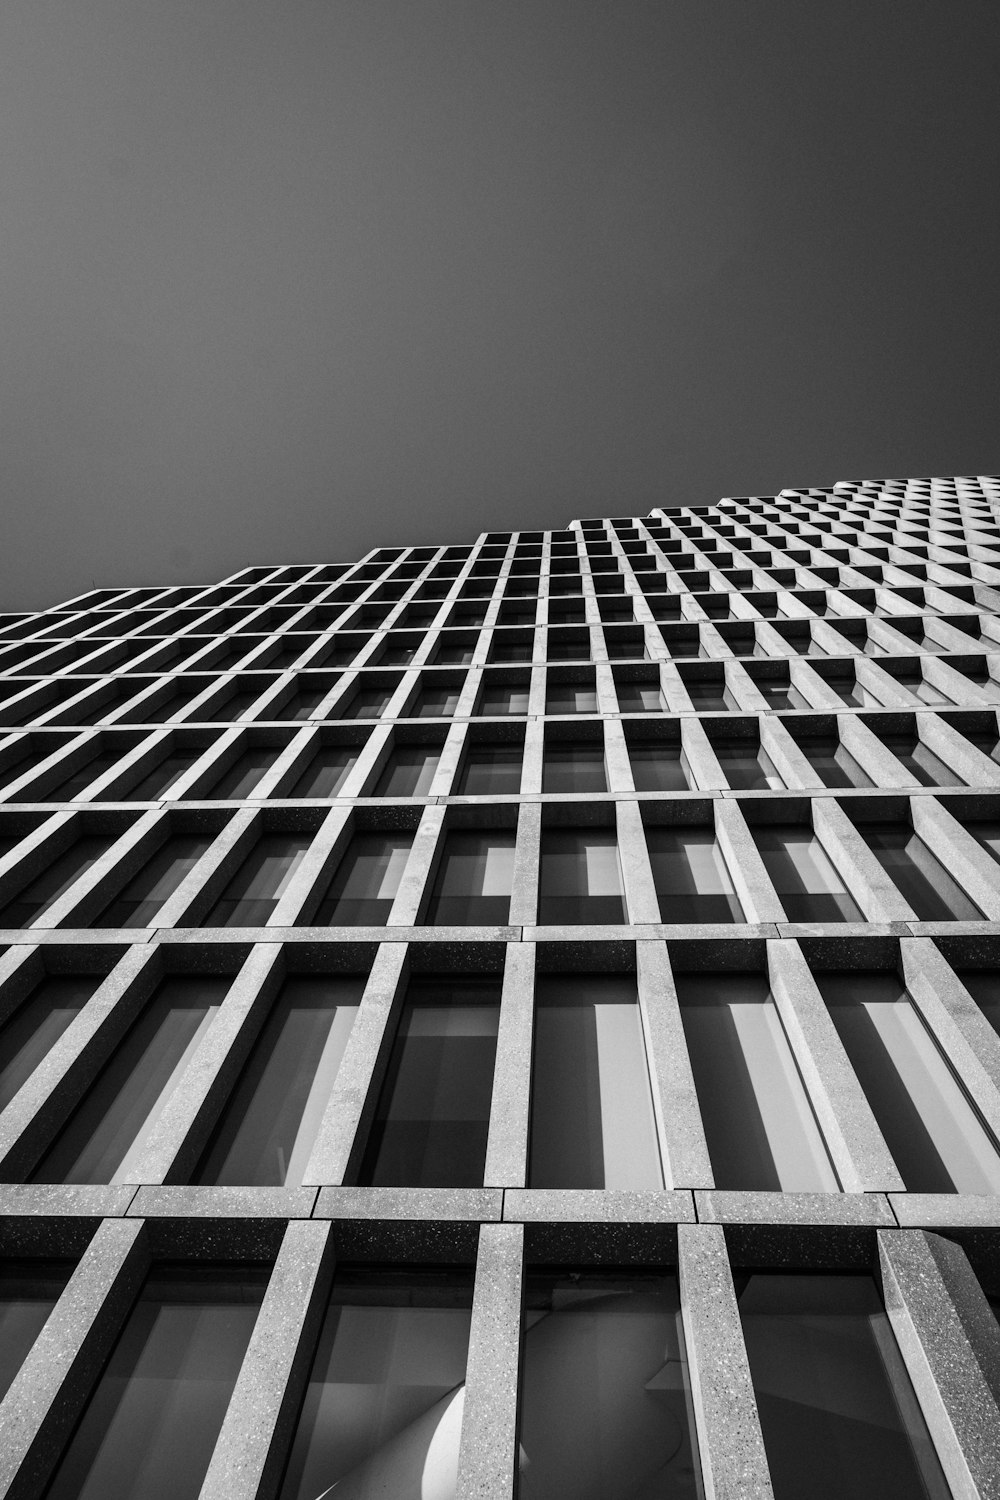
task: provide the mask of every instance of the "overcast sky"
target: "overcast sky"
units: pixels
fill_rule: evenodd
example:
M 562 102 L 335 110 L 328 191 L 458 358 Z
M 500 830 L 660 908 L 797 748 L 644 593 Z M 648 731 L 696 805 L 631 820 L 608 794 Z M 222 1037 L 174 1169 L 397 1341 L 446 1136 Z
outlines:
M 1 609 L 41 608 L 96 584 L 210 581 L 249 563 L 348 560 L 375 545 L 471 539 L 482 530 L 563 525 L 568 519 L 865 476 L 997 471 L 1000 268 L 1000 30 L 986 0 L 832 0 L 82 0 L 4 0 L 0 8 L 0 397 L 3 527 Z

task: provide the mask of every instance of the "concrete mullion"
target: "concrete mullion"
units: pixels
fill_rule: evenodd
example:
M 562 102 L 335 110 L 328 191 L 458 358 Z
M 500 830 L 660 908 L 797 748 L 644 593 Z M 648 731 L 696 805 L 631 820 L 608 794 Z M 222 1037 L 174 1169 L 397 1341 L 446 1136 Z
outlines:
M 362 681 L 361 675 L 356 669 L 352 668 L 343 672 L 323 698 L 318 702 L 310 714 L 310 723 L 339 718 L 337 710 L 347 702 L 353 691 Z M 295 674 L 285 674 L 290 680 Z
M 748 922 L 785 922 L 787 918 L 739 805 L 734 799 L 714 799 L 716 838 Z
M 145 720 L 134 717 L 142 707 L 150 706 L 155 708 L 167 701 L 173 692 L 176 679 L 170 675 L 159 678 L 147 687 L 127 698 L 111 712 L 104 716 L 104 724 L 108 726 L 120 725 L 124 720 L 126 715 L 132 716 L 132 722 L 155 722 L 150 719 Z
M 957 1496 L 996 1497 L 1000 1471 L 1000 1411 L 997 1378 L 1000 1367 L 1000 1331 L 961 1247 L 939 1236 L 920 1230 L 877 1230 L 877 1238 L 882 1287 L 888 1317 L 952 1493 Z
M 965 782 L 972 786 L 1000 787 L 1000 765 L 975 746 L 935 712 L 915 715 L 918 738 Z
M 509 943 L 506 948 L 484 1177 L 485 1187 L 525 1187 L 527 1175 L 534 1005 L 535 943 Z
M 545 719 L 540 717 L 527 720 L 522 766 L 521 795 L 540 795 L 542 787 L 544 763 Z
M 688 714 L 680 720 L 681 747 L 687 770 L 693 778 L 697 790 L 707 791 L 728 790 L 729 784 L 702 721 Z
M 433 878 L 441 843 L 445 837 L 444 828 L 447 809 L 443 805 L 424 806 L 394 901 L 386 921 L 386 926 L 411 926 L 417 922 L 425 894 Z
M 840 1182 L 846 1193 L 904 1190 L 905 1186 L 816 983 L 797 943 L 789 939 L 767 940 L 768 965 L 771 993 L 804 1081 Z
M 697 1441 L 706 1500 L 773 1500 L 773 1492 L 722 1225 L 677 1225 L 681 1312 L 690 1376 Z
M 768 658 L 784 660 L 797 658 L 798 654 L 768 619 L 763 619 L 754 627 L 758 644 L 765 648 Z
M 518 1403 L 518 1372 L 522 1325 L 522 1272 L 524 1249 L 524 1228 L 522 1224 L 482 1224 L 480 1231 L 474 1294 L 455 1500 L 509 1500 L 517 1485 L 518 1457 L 517 1423 Z
M 761 747 L 788 788 L 792 790 L 825 790 L 825 784 L 781 720 L 772 714 L 761 716 L 759 723 L 759 735 Z
M 6 784 L 0 794 L 0 803 L 27 800 L 22 794 L 25 788 L 31 788 L 33 783 L 75 758 L 96 736 L 99 731 L 92 729 L 87 729 L 72 736 L 59 746 L 53 753 L 24 772 L 20 776 Z M 73 769 L 68 764 L 66 770 Z
M 241 742 L 247 731 L 243 725 L 222 728 L 217 739 L 203 752 L 185 774 L 175 782 L 170 791 L 170 800 L 199 799 L 236 760 Z
M 474 715 L 475 705 L 482 679 L 482 665 L 474 661 L 467 671 L 464 683 L 460 691 L 454 714 L 454 718 L 469 718 Z
M 25 884 L 38 874 L 72 842 L 73 825 L 80 820 L 77 809 L 68 808 L 43 818 L 39 826 L 0 859 L 0 904 L 4 904 Z
M 659 905 L 638 802 L 629 798 L 615 801 L 618 854 L 623 879 L 627 918 L 632 925 L 658 924 L 660 920 Z
M 897 758 L 859 716 L 841 713 L 838 717 L 838 732 L 841 743 L 879 789 L 897 788 L 907 790 L 914 789 L 922 785 L 919 781 Z
M 741 661 L 731 660 L 724 665 L 726 688 L 736 704 L 739 711 L 761 715 L 771 712 L 771 706 L 767 699 L 760 691 Z
M 789 684 L 800 693 L 812 709 L 827 712 L 831 711 L 838 712 L 844 708 L 844 702 L 840 695 L 831 687 L 809 661 L 801 659 L 789 661 Z
M 6 1022 L 25 1000 L 33 988 L 47 977 L 41 945 L 18 944 L 9 948 L 0 958 L 0 1025 Z
M 376 1105 L 377 1088 L 381 1081 L 379 1063 L 388 1063 L 385 1055 L 387 1034 L 400 1005 L 408 976 L 408 945 L 404 943 L 380 944 L 312 1151 L 303 1174 L 303 1186 L 340 1185 L 363 1148 L 363 1134 Z
M 406 717 L 405 710 L 412 695 L 420 689 L 421 672 L 405 668 L 401 673 L 399 681 L 380 716 L 383 720 L 395 722 Z
M 858 684 L 872 693 L 888 708 L 911 709 L 924 706 L 917 696 L 904 687 L 889 673 L 875 663 L 871 658 L 861 655 L 857 655 L 852 658 Z
M 530 926 L 536 921 L 540 872 L 540 852 L 542 825 L 542 806 L 540 802 L 522 802 L 519 807 L 509 921 L 512 926 Z
M 88 1399 L 93 1386 L 139 1292 L 151 1263 L 144 1222 L 103 1219 L 0 1405 L 0 1496 L 24 1500 L 41 1494 Z
M 619 718 L 607 718 L 604 722 L 604 736 L 605 762 L 609 791 L 614 794 L 634 794 L 635 790 L 630 759 L 623 726 Z
M 638 1001 L 643 1030 L 666 1189 L 714 1187 L 714 1178 L 667 947 L 662 941 L 640 940 L 636 945 Z
M 361 797 L 364 793 L 364 788 L 380 774 L 391 754 L 394 742 L 394 724 L 377 721 L 359 750 L 357 760 L 347 775 L 338 793 L 338 798 L 349 799 Z M 318 737 L 314 748 L 319 748 L 324 741 Z M 306 756 L 300 770 L 305 771 Z
M 156 926 L 162 928 L 197 925 L 196 918 L 206 914 L 254 844 L 262 824 L 261 810 L 257 808 L 245 807 L 236 812 L 228 821 L 211 846 L 188 874 L 157 914 Z
M 673 659 L 660 662 L 660 674 L 661 692 L 669 713 L 692 715 L 695 710 L 676 665 Z
M 436 770 L 431 781 L 427 794 L 431 798 L 450 796 L 468 736 L 469 725 L 467 721 L 452 723 L 449 727 Z
M 812 801 L 812 817 L 814 831 L 843 881 L 862 909 L 868 922 L 918 921 L 916 914 L 891 880 L 878 860 L 836 799 L 832 797 L 822 797 Z
M 130 947 L 0 1114 L 0 1166 L 7 1178 L 25 1173 L 76 1100 L 69 1097 L 75 1085 L 87 1086 L 126 1031 L 162 973 L 157 950 L 144 944 Z
M 289 1221 L 281 1245 L 212 1457 L 199 1493 L 199 1500 L 274 1500 L 279 1491 L 283 1469 L 294 1433 L 315 1347 L 328 1302 L 335 1264 L 333 1224 L 329 1221 Z
M 113 795 L 120 783 L 131 777 L 132 773 L 152 768 L 159 758 L 157 753 L 170 739 L 172 731 L 168 729 L 159 729 L 147 733 L 137 745 L 91 784 L 84 793 L 78 794 L 81 806 L 101 800 L 116 800 Z
M 1000 1137 L 1000 1039 L 956 973 L 946 961 L 934 942 L 925 938 L 904 938 L 899 942 L 904 982 L 911 997 L 994 1136 Z
M 280 794 L 276 791 L 283 783 L 292 779 L 292 774 L 316 731 L 310 726 L 306 725 L 293 732 L 290 740 L 279 753 L 271 767 L 261 778 L 253 790 L 255 800 L 265 800 Z
M 213 1109 L 228 1093 L 258 1031 L 251 1018 L 255 1012 L 264 1012 L 282 976 L 280 944 L 255 944 L 251 950 L 176 1085 L 157 1116 L 129 1169 L 129 1180 L 143 1185 L 157 1185 L 188 1176 L 207 1140 Z
M 703 618 L 699 622 L 699 632 L 700 642 L 708 659 L 717 660 L 730 660 L 733 656 L 733 652 L 727 642 L 702 609 Z
M 911 819 L 914 830 L 989 920 L 1000 920 L 1000 891 L 997 862 L 962 825 L 936 795 L 911 798 Z
M 217 675 L 212 677 L 204 689 L 180 708 L 173 718 L 173 722 L 182 724 L 210 722 L 200 716 L 202 709 L 213 705 L 217 699 L 221 698 L 230 681 L 227 677 Z M 184 673 L 189 669 L 185 666 Z
M 528 718 L 543 717 L 546 711 L 546 669 L 544 665 L 536 664 L 530 668 L 530 685 L 529 689 Z
M 166 816 L 161 809 L 155 808 L 143 814 L 112 844 L 108 850 L 32 923 L 32 929 L 40 931 L 66 925 L 86 926 L 94 919 L 116 888 L 134 873 L 160 842 L 158 836 Z
M 306 910 L 313 892 L 337 858 L 348 837 L 348 826 L 352 820 L 352 810 L 349 805 L 344 804 L 331 808 L 276 905 L 267 925 L 275 927 L 293 926 L 312 916 L 312 912 Z
M 996 706 L 1000 699 L 1000 684 L 992 683 L 985 687 L 977 684 L 939 657 L 925 654 L 921 662 L 924 678 L 932 686 L 937 688 L 956 704 L 964 706 Z

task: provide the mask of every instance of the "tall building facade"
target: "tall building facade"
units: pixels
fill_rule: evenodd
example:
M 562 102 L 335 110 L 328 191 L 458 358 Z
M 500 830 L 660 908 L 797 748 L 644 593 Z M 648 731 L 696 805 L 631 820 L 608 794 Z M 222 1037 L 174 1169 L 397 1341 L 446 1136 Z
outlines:
M 848 483 L 572 523 L 562 532 L 486 533 L 476 544 L 379 549 L 355 564 L 252 567 L 212 587 L 102 588 L 55 608 L 0 620 L 0 1495 L 117 1499 L 652 1500 L 664 1497 L 998 1496 L 1000 1483 L 1000 480 L 976 478 Z

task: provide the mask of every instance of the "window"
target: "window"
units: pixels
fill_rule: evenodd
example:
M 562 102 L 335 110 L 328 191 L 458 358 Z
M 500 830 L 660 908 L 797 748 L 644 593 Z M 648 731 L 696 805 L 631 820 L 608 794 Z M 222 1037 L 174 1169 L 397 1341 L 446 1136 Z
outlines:
M 482 1186 L 484 1172 L 499 1018 L 499 986 L 495 982 L 450 977 L 419 979 L 410 984 L 392 1048 L 360 1174 L 361 1183 L 379 1186 Z
M 616 690 L 619 712 L 623 714 L 657 712 L 662 711 L 665 707 L 658 679 L 654 681 L 624 681 L 616 680 Z
M 695 711 L 726 711 L 732 706 L 727 696 L 724 678 L 720 677 L 699 679 L 684 678 L 683 683 Z
M 323 700 L 328 696 L 334 684 L 330 682 L 324 685 L 295 688 L 281 703 L 280 706 L 273 706 L 269 711 L 270 716 L 276 720 L 289 721 L 304 721 L 311 717 Z
M 269 920 L 297 870 L 312 840 L 311 834 L 263 834 L 201 926 L 263 925 Z
M 113 739 L 108 747 L 98 748 L 94 754 L 74 770 L 50 784 L 48 782 L 44 791 L 32 785 L 15 796 L 11 801 L 69 801 L 83 791 L 119 761 L 132 747 L 134 742 L 131 737 L 127 739 Z
M 228 989 L 228 978 L 200 977 L 167 979 L 148 1002 L 30 1176 L 38 1183 L 104 1183 L 137 1181 L 133 1173 L 148 1136 L 212 1020 Z
M 144 866 L 123 888 L 92 924 L 96 927 L 113 928 L 143 927 L 151 924 L 163 905 L 173 894 L 213 842 L 212 835 L 185 834 L 169 837 Z
M 46 1491 L 47 1500 L 78 1500 L 82 1496 L 101 1496 L 103 1500 L 197 1500 L 255 1324 L 267 1276 L 255 1267 L 229 1266 L 217 1270 L 166 1265 L 152 1269 Z
M 889 876 L 920 920 L 982 920 L 983 915 L 927 846 L 908 825 L 900 823 L 863 823 L 859 830 Z
M 775 1500 L 796 1500 L 803 1494 L 803 1476 L 808 1475 L 808 1492 L 816 1500 L 880 1500 L 887 1495 L 910 1495 L 945 1500 L 949 1493 L 879 1294 L 870 1275 L 761 1273 L 738 1279 L 739 1304 Z
M 645 828 L 645 835 L 662 921 L 675 923 L 688 922 L 743 922 L 744 916 L 726 864 L 712 829 L 694 826 L 667 827 L 650 825 Z
M 642 1024 L 633 976 L 572 974 L 563 976 L 540 976 L 537 984 L 532 1075 L 529 1183 L 531 1187 L 576 1188 L 660 1189 L 663 1182 Z
M 523 745 L 519 742 L 472 742 L 466 750 L 455 791 L 456 795 L 495 795 L 516 794 L 520 793 L 523 756 Z
M 864 915 L 846 888 L 822 845 L 810 828 L 793 824 L 771 825 L 753 826 L 752 832 L 765 866 L 789 920 L 806 922 L 865 921 Z
M 538 921 L 545 924 L 618 923 L 626 921 L 623 886 L 616 837 L 614 830 L 598 828 L 553 828 L 542 832 Z
M 26 884 L 18 897 L 8 903 L 0 912 L 0 926 L 11 928 L 25 927 L 34 923 L 81 877 L 103 856 L 112 843 L 112 839 L 104 835 L 82 835 L 67 849 L 55 857 L 47 869 Z
M 520 1457 L 523 1470 L 522 1490 L 534 1500 L 559 1500 L 571 1496 L 589 1500 L 620 1500 L 626 1496 L 693 1500 L 702 1493 L 692 1427 L 690 1387 L 675 1276 L 617 1278 L 586 1274 L 528 1277 L 526 1288 L 521 1393 Z
M 0 1400 L 7 1393 L 72 1274 L 73 1267 L 65 1262 L 24 1260 L 20 1261 L 5 1261 L 0 1268 Z
M 0 1028 L 0 1111 L 7 1105 L 61 1036 L 101 982 L 101 976 L 88 974 L 73 976 L 45 976 Z
M 137 782 L 126 791 L 119 791 L 116 795 L 124 800 L 153 801 L 162 798 L 205 752 L 205 747 L 194 748 L 173 749 Z
M 785 786 L 770 758 L 755 737 L 713 739 L 713 748 L 731 788 L 742 790 L 780 789 Z
M 820 972 L 815 976 L 836 1027 L 898 1169 L 910 1192 L 1000 1193 L 1000 1163 L 994 1143 L 967 1098 L 897 975 L 888 972 L 853 971 L 841 973 Z
M 873 784 L 871 779 L 862 769 L 856 760 L 842 744 L 836 735 L 824 736 L 802 736 L 796 743 L 825 785 L 830 788 L 847 787 L 867 787 Z
M 346 705 L 339 709 L 338 716 L 343 719 L 364 719 L 377 718 L 381 715 L 391 699 L 394 688 L 374 686 L 357 690 Z
M 411 833 L 396 834 L 359 834 L 352 840 L 313 921 L 318 925 L 381 925 L 387 920 L 406 864 L 412 842 Z
M 837 1192 L 839 1185 L 765 977 L 748 973 L 676 974 L 675 979 L 683 1024 L 716 1186 L 721 1189 L 802 1192 Z
M 373 796 L 402 798 L 427 796 L 440 760 L 441 746 L 437 744 L 400 744 L 394 748 L 373 790 Z
M 425 921 L 441 925 L 480 925 L 505 924 L 509 918 L 515 851 L 515 831 L 497 830 L 485 832 L 455 831 L 447 834 Z
M 880 734 L 881 740 L 891 752 L 922 785 L 941 786 L 965 785 L 962 779 L 943 762 L 914 732 L 892 733 Z
M 210 1185 L 299 1185 L 319 1129 L 359 1005 L 364 981 L 356 976 L 295 976 L 287 978 L 255 1043 L 246 1066 L 226 1104 L 210 1144 L 192 1180 Z
M 471 1285 L 464 1276 L 412 1272 L 380 1274 L 339 1268 L 295 1428 L 288 1464 L 278 1494 L 280 1500 L 312 1500 L 335 1493 L 349 1477 L 350 1492 L 359 1497 L 367 1495 L 445 1497 L 454 1493 L 470 1327 Z
M 359 757 L 355 746 L 321 745 L 291 789 L 291 797 L 328 798 L 336 796 Z
M 417 696 L 408 713 L 408 717 L 423 718 L 451 717 L 455 714 L 459 701 L 461 689 L 457 686 L 424 686 Z
M 273 746 L 252 746 L 243 751 L 212 787 L 209 791 L 200 795 L 221 800 L 238 800 L 250 797 L 255 787 L 273 764 L 279 750 Z
M 629 744 L 628 750 L 635 789 L 639 791 L 661 791 L 690 790 L 690 784 L 680 743 L 665 740 L 661 741 L 640 741 Z
M 546 713 L 552 715 L 589 714 L 598 712 L 596 688 L 593 683 L 582 682 L 578 683 L 550 681 L 547 688 Z
M 526 715 L 528 710 L 529 692 L 529 685 L 490 682 L 487 678 L 482 689 L 477 709 L 478 716 L 503 717 Z
M 542 788 L 544 792 L 607 792 L 607 785 L 603 740 L 571 741 L 547 739 L 544 752 Z

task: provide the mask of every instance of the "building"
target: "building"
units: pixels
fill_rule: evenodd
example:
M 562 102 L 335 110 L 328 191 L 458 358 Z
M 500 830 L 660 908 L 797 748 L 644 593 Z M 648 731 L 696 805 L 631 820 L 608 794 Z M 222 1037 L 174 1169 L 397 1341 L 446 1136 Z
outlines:
M 475 545 L 380 549 L 355 564 L 249 568 L 213 587 L 100 589 L 38 614 L 0 616 L 0 1495 L 25 1498 L 498 1500 L 516 1491 L 532 1500 L 1000 1495 L 1000 580 L 997 479 L 851 482 L 480 539 Z

